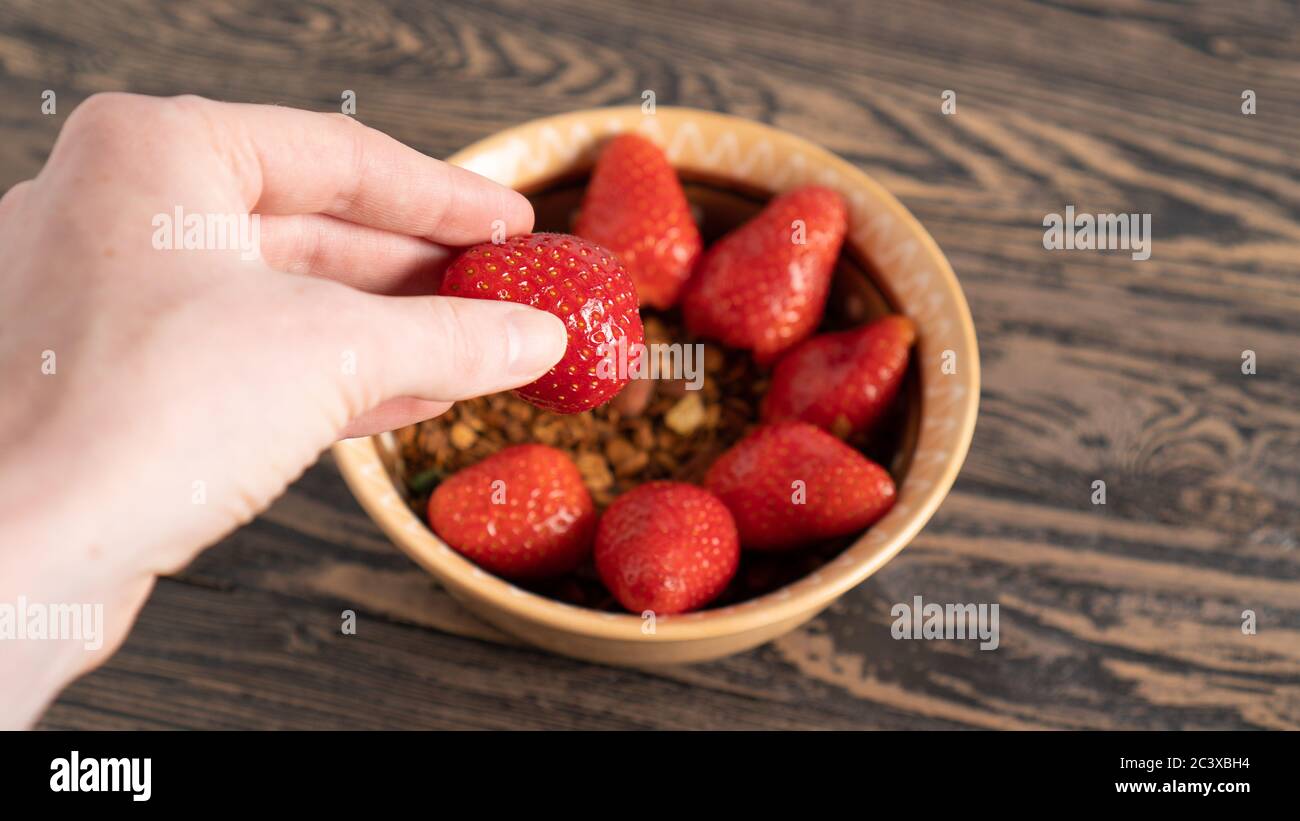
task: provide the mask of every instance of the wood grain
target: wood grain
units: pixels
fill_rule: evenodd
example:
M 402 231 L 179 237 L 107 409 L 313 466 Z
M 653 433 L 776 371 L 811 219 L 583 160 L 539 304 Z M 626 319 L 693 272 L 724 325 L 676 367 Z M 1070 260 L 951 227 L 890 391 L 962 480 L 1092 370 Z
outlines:
M 651 88 L 658 100 L 754 117 L 814 139 L 868 171 L 904 200 L 948 253 L 971 301 L 981 346 L 985 388 L 974 446 L 954 492 L 928 528 L 901 556 L 807 627 L 752 653 L 695 668 L 640 673 L 582 664 L 516 646 L 465 614 L 370 525 L 325 457 L 264 515 L 159 586 L 125 648 L 108 666 L 72 686 L 46 715 L 44 727 L 1300 728 L 1300 112 L 1300 11 L 1290 2 L 1164 4 L 1155 0 L 961 3 L 745 2 L 292 2 L 15 1 L 0 8 L 0 186 L 36 174 L 68 112 L 88 94 L 113 89 L 334 109 L 344 88 L 357 91 L 358 118 L 436 156 L 531 117 L 585 107 L 636 102 Z M 1152 213 L 1154 252 L 1146 263 L 1118 254 L 1043 250 L 1042 218 L 1071 204 L 1080 211 Z M 931 601 L 999 603 L 1002 647 L 983 653 L 971 642 L 893 641 L 889 608 L 918 594 Z M 358 635 L 339 635 L 341 610 L 359 613 Z M 40 114 L 40 92 L 58 91 L 57 115 Z M 1258 613 L 1258 635 L 1241 634 L 1241 612 Z M 1242 90 L 1257 92 L 1258 114 L 1241 114 Z M 940 113 L 942 90 L 957 92 L 957 114 Z M 1107 482 L 1107 505 L 1090 503 L 1093 480 Z M 1241 353 L 1257 353 L 1258 373 L 1241 374 Z

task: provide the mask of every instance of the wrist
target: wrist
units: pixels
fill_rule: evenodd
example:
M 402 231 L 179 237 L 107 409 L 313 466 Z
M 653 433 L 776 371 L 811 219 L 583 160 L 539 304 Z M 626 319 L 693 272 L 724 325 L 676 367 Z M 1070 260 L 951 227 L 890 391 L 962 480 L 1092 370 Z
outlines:
M 72 490 L 36 494 L 11 487 L 13 482 L 0 482 L 0 494 L 8 501 L 0 511 L 0 655 L 5 671 L 0 677 L 0 727 L 15 728 L 33 725 L 49 702 L 73 679 L 104 662 L 121 642 L 151 587 L 152 575 L 123 562 L 124 554 L 95 539 L 94 528 L 101 514 L 83 504 L 71 504 Z M 0 468 L 0 476 L 28 476 L 7 460 Z

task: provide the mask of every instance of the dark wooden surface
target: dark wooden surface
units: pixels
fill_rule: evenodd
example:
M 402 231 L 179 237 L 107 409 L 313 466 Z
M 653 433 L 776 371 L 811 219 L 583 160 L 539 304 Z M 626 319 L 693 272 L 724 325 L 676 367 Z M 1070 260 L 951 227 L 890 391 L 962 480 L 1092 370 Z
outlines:
M 73 105 L 96 90 L 178 93 L 336 110 L 342 89 L 356 90 L 359 118 L 437 157 L 526 118 L 589 106 L 635 102 L 650 88 L 660 102 L 721 110 L 767 121 L 818 141 L 878 177 L 921 218 L 953 261 L 976 316 L 984 370 L 983 406 L 972 450 L 954 492 L 925 532 L 897 559 L 806 628 L 746 655 L 692 668 L 646 673 L 588 665 L 513 646 L 464 615 L 369 523 L 326 456 L 269 511 L 158 587 L 124 650 L 106 667 L 71 687 L 46 715 L 42 727 L 999 728 L 1300 728 L 1300 64 L 1300 11 L 1283 2 L 913 2 L 542 3 L 535 0 L 349 3 L 6 0 L 0 7 L 0 186 L 34 175 Z M 1085 212 L 1151 212 L 1156 245 L 1147 263 L 1119 254 L 1044 252 L 1041 219 L 1070 203 Z M 918 594 L 933 602 L 999 602 L 1003 647 L 982 653 L 972 643 L 892 641 L 889 606 Z M 358 636 L 339 635 L 340 611 L 359 613 Z M 1243 609 L 1258 613 L 1259 634 L 1245 637 L 1239 627 Z M 58 115 L 40 114 L 40 93 L 57 91 Z M 1108 482 L 1106 506 L 1090 504 L 1092 480 Z M 957 91 L 957 115 L 940 114 L 942 90 Z M 1240 113 L 1242 90 L 1257 92 L 1258 114 Z M 1258 374 L 1240 373 L 1244 349 L 1257 351 Z

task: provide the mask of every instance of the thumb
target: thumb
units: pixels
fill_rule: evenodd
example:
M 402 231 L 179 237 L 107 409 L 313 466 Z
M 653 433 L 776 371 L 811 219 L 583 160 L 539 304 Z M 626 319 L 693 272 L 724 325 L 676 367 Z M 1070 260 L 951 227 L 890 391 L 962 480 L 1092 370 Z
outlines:
M 525 385 L 541 377 L 562 358 L 568 344 L 564 322 L 550 313 L 511 302 L 436 296 L 393 297 L 354 292 L 348 325 L 356 342 L 355 372 L 350 395 L 354 416 L 384 401 L 402 397 L 448 402 L 489 394 Z

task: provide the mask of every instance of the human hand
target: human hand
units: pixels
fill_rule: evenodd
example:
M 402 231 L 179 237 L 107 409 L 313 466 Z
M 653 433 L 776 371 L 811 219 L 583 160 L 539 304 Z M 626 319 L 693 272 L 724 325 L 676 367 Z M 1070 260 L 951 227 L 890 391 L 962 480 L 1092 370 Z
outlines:
M 120 644 L 157 575 L 178 571 L 205 547 L 259 513 L 336 438 L 391 429 L 443 412 L 452 401 L 524 385 L 550 369 L 566 347 L 563 323 L 548 313 L 506 302 L 431 297 L 451 247 L 531 230 L 533 215 L 526 198 L 474 174 L 440 163 L 346 117 L 272 107 L 112 94 L 93 97 L 70 115 L 41 174 L 12 188 L 0 202 L 0 243 L 6 266 L 0 282 L 0 368 L 6 388 L 0 407 L 0 602 L 104 603 L 103 648 L 88 653 L 81 642 L 5 641 L 0 693 L 0 724 L 26 724 L 70 678 L 98 664 Z M 160 251 L 178 209 L 208 227 L 252 213 L 243 239 L 260 238 L 260 259 L 253 246 Z

